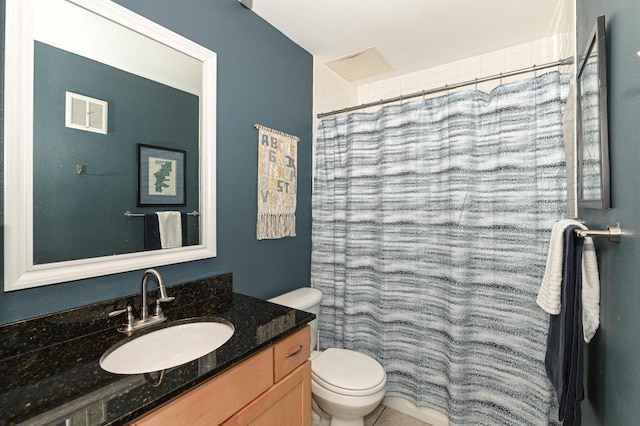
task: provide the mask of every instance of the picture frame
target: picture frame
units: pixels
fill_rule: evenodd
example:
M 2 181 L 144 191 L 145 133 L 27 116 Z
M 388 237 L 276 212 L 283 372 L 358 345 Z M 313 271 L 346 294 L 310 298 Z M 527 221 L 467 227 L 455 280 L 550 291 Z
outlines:
M 186 151 L 182 150 L 138 143 L 137 148 L 137 206 L 186 206 L 186 201 Z

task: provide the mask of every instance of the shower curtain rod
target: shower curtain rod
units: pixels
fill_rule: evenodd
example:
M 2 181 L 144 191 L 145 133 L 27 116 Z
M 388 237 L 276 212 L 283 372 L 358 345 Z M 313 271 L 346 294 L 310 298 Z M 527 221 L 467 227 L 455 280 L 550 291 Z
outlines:
M 330 116 L 359 110 L 375 106 L 383 105 L 388 103 L 399 102 L 409 99 L 454 89 L 475 84 L 508 77 L 558 66 L 569 65 L 573 64 L 573 58 L 567 58 L 539 65 L 534 65 L 530 67 L 508 72 L 458 83 L 412 93 L 407 95 L 402 95 L 395 97 L 372 102 L 323 113 L 317 114 L 317 118 L 324 118 Z

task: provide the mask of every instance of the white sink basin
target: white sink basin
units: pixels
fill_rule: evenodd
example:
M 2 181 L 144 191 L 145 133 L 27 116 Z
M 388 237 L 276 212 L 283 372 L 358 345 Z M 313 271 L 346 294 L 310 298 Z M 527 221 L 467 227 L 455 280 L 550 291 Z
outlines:
M 234 333 L 234 326 L 221 319 L 193 319 L 180 322 L 145 334 L 135 335 L 115 345 L 105 352 L 100 361 L 100 367 L 109 372 L 119 374 L 138 374 L 159 371 L 180 365 L 196 359 L 205 355 L 220 347 L 230 339 Z

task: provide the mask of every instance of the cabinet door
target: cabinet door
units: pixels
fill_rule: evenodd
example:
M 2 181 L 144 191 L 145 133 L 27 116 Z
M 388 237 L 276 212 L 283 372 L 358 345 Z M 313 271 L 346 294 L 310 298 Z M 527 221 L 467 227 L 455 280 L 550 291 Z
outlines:
M 134 426 L 173 426 L 181 424 L 186 425 L 200 425 L 207 426 L 218 425 L 266 390 L 272 385 L 273 363 L 272 351 L 268 349 L 263 351 L 216 377 L 191 390 L 144 416 L 135 420 Z
M 290 374 L 225 422 L 222 426 L 311 426 L 311 361 L 307 361 Z

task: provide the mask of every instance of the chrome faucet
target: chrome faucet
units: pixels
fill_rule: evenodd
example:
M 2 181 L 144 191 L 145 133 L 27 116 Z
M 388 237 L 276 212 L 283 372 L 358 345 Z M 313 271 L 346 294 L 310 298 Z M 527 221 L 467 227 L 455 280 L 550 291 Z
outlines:
M 144 272 L 142 279 L 141 286 L 142 305 L 141 310 L 140 319 L 136 321 L 133 315 L 131 306 L 128 306 L 124 309 L 114 311 L 109 313 L 109 317 L 113 317 L 121 314 L 126 313 L 126 321 L 122 326 L 118 328 L 118 331 L 126 333 L 164 321 L 166 318 L 163 313 L 160 304 L 166 302 L 172 301 L 176 298 L 168 296 L 161 275 L 154 269 L 149 269 Z M 159 290 L 159 296 L 156 301 L 152 316 L 149 315 L 148 306 L 147 283 L 150 275 L 153 275 L 157 282 Z
M 142 286 L 141 291 L 142 297 L 141 318 L 138 322 L 145 322 L 154 320 L 154 322 L 165 319 L 164 315 L 161 310 L 160 303 L 167 302 L 174 300 L 174 297 L 168 297 L 166 291 L 161 275 L 154 269 L 149 269 L 144 272 L 141 284 Z M 157 282 L 160 294 L 157 300 L 153 315 L 149 318 L 148 312 L 147 291 L 147 283 L 150 275 L 154 276 Z

